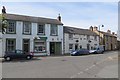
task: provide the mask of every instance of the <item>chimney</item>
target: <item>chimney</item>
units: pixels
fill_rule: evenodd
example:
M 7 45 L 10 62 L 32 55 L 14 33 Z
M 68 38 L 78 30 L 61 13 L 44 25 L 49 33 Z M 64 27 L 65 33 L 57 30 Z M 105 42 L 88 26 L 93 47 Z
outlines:
M 98 31 L 98 27 L 95 26 L 93 29 L 94 31 Z
M 2 13 L 5 14 L 6 12 L 5 6 L 3 6 Z
M 115 32 L 112 32 L 112 35 L 115 35 Z
M 107 33 L 111 34 L 111 30 L 107 30 Z
M 89 29 L 91 31 L 93 31 L 93 27 L 91 25 Z
M 61 22 L 61 18 L 60 13 L 57 18 L 57 20 Z

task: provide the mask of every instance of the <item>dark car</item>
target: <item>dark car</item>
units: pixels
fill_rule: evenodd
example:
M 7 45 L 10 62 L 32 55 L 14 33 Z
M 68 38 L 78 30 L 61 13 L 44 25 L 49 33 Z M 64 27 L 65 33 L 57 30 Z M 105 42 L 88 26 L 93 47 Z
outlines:
M 5 53 L 4 58 L 6 61 L 9 61 L 13 59 L 19 59 L 24 58 L 28 60 L 33 58 L 33 54 L 31 53 L 27 53 L 21 50 L 13 50 L 15 51 L 7 52 Z
M 81 50 L 76 50 L 71 52 L 70 54 L 73 56 L 78 56 L 84 54 L 89 54 L 89 50 L 85 49 L 79 49 Z

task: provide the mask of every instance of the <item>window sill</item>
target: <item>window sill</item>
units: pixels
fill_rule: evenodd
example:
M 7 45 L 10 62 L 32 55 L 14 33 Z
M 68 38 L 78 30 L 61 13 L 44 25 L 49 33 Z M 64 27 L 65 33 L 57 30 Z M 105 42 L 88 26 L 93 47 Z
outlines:
M 59 36 L 57 35 L 52 35 L 52 34 L 49 36 Z
M 37 33 L 37 35 L 45 35 L 43 32 L 43 34 Z
M 27 35 L 31 35 L 31 33 L 23 33 L 21 34 Z
M 8 32 L 5 33 L 8 34 L 16 34 L 16 32 L 12 33 Z

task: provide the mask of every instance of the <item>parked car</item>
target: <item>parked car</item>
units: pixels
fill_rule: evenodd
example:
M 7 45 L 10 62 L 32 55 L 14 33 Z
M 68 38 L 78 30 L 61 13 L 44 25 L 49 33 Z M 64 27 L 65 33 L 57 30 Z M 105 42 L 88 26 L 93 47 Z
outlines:
M 85 54 L 89 54 L 89 50 L 85 49 L 79 49 L 81 50 L 76 50 L 71 52 L 71 54 L 70 52 L 71 56 L 77 56 Z
M 21 58 L 25 59 L 24 58 L 28 60 L 33 58 L 33 54 L 31 53 L 27 53 L 21 50 L 13 50 L 15 51 L 7 52 L 5 53 L 4 58 L 6 61 L 9 61 L 13 59 L 23 59 Z
M 104 46 L 100 46 L 96 48 L 96 49 L 88 51 L 90 52 L 88 53 L 92 53 L 95 54 L 93 53 L 98 54 L 103 54 L 104 52 Z

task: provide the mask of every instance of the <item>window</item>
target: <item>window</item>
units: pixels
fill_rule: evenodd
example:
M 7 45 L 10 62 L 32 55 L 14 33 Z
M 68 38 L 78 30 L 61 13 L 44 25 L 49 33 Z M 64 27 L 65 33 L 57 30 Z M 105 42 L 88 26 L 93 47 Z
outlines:
M 9 33 L 16 33 L 16 22 L 14 21 L 8 21 L 8 26 L 6 32 Z
M 69 39 L 72 40 L 73 40 L 73 34 L 69 34 Z
M 87 36 L 87 40 L 90 40 L 90 36 L 88 34 Z
M 97 36 L 94 36 L 94 40 L 97 41 Z
M 51 35 L 55 36 L 58 35 L 58 28 L 56 24 L 51 24 Z
M 69 44 L 69 49 L 73 49 L 73 44 Z
M 24 22 L 23 25 L 23 34 L 31 34 L 31 23 L 29 22 Z
M 40 34 L 44 35 L 45 33 L 45 26 L 43 24 L 39 24 L 38 27 L 38 34 Z
M 82 40 L 82 38 L 79 39 Z
M 6 39 L 6 51 L 14 51 L 16 48 L 16 40 L 14 39 Z
M 80 49 L 82 49 L 82 45 L 80 45 Z
M 46 50 L 46 42 L 45 41 L 36 39 L 35 41 L 34 39 L 34 51 L 37 52 L 45 52 Z

